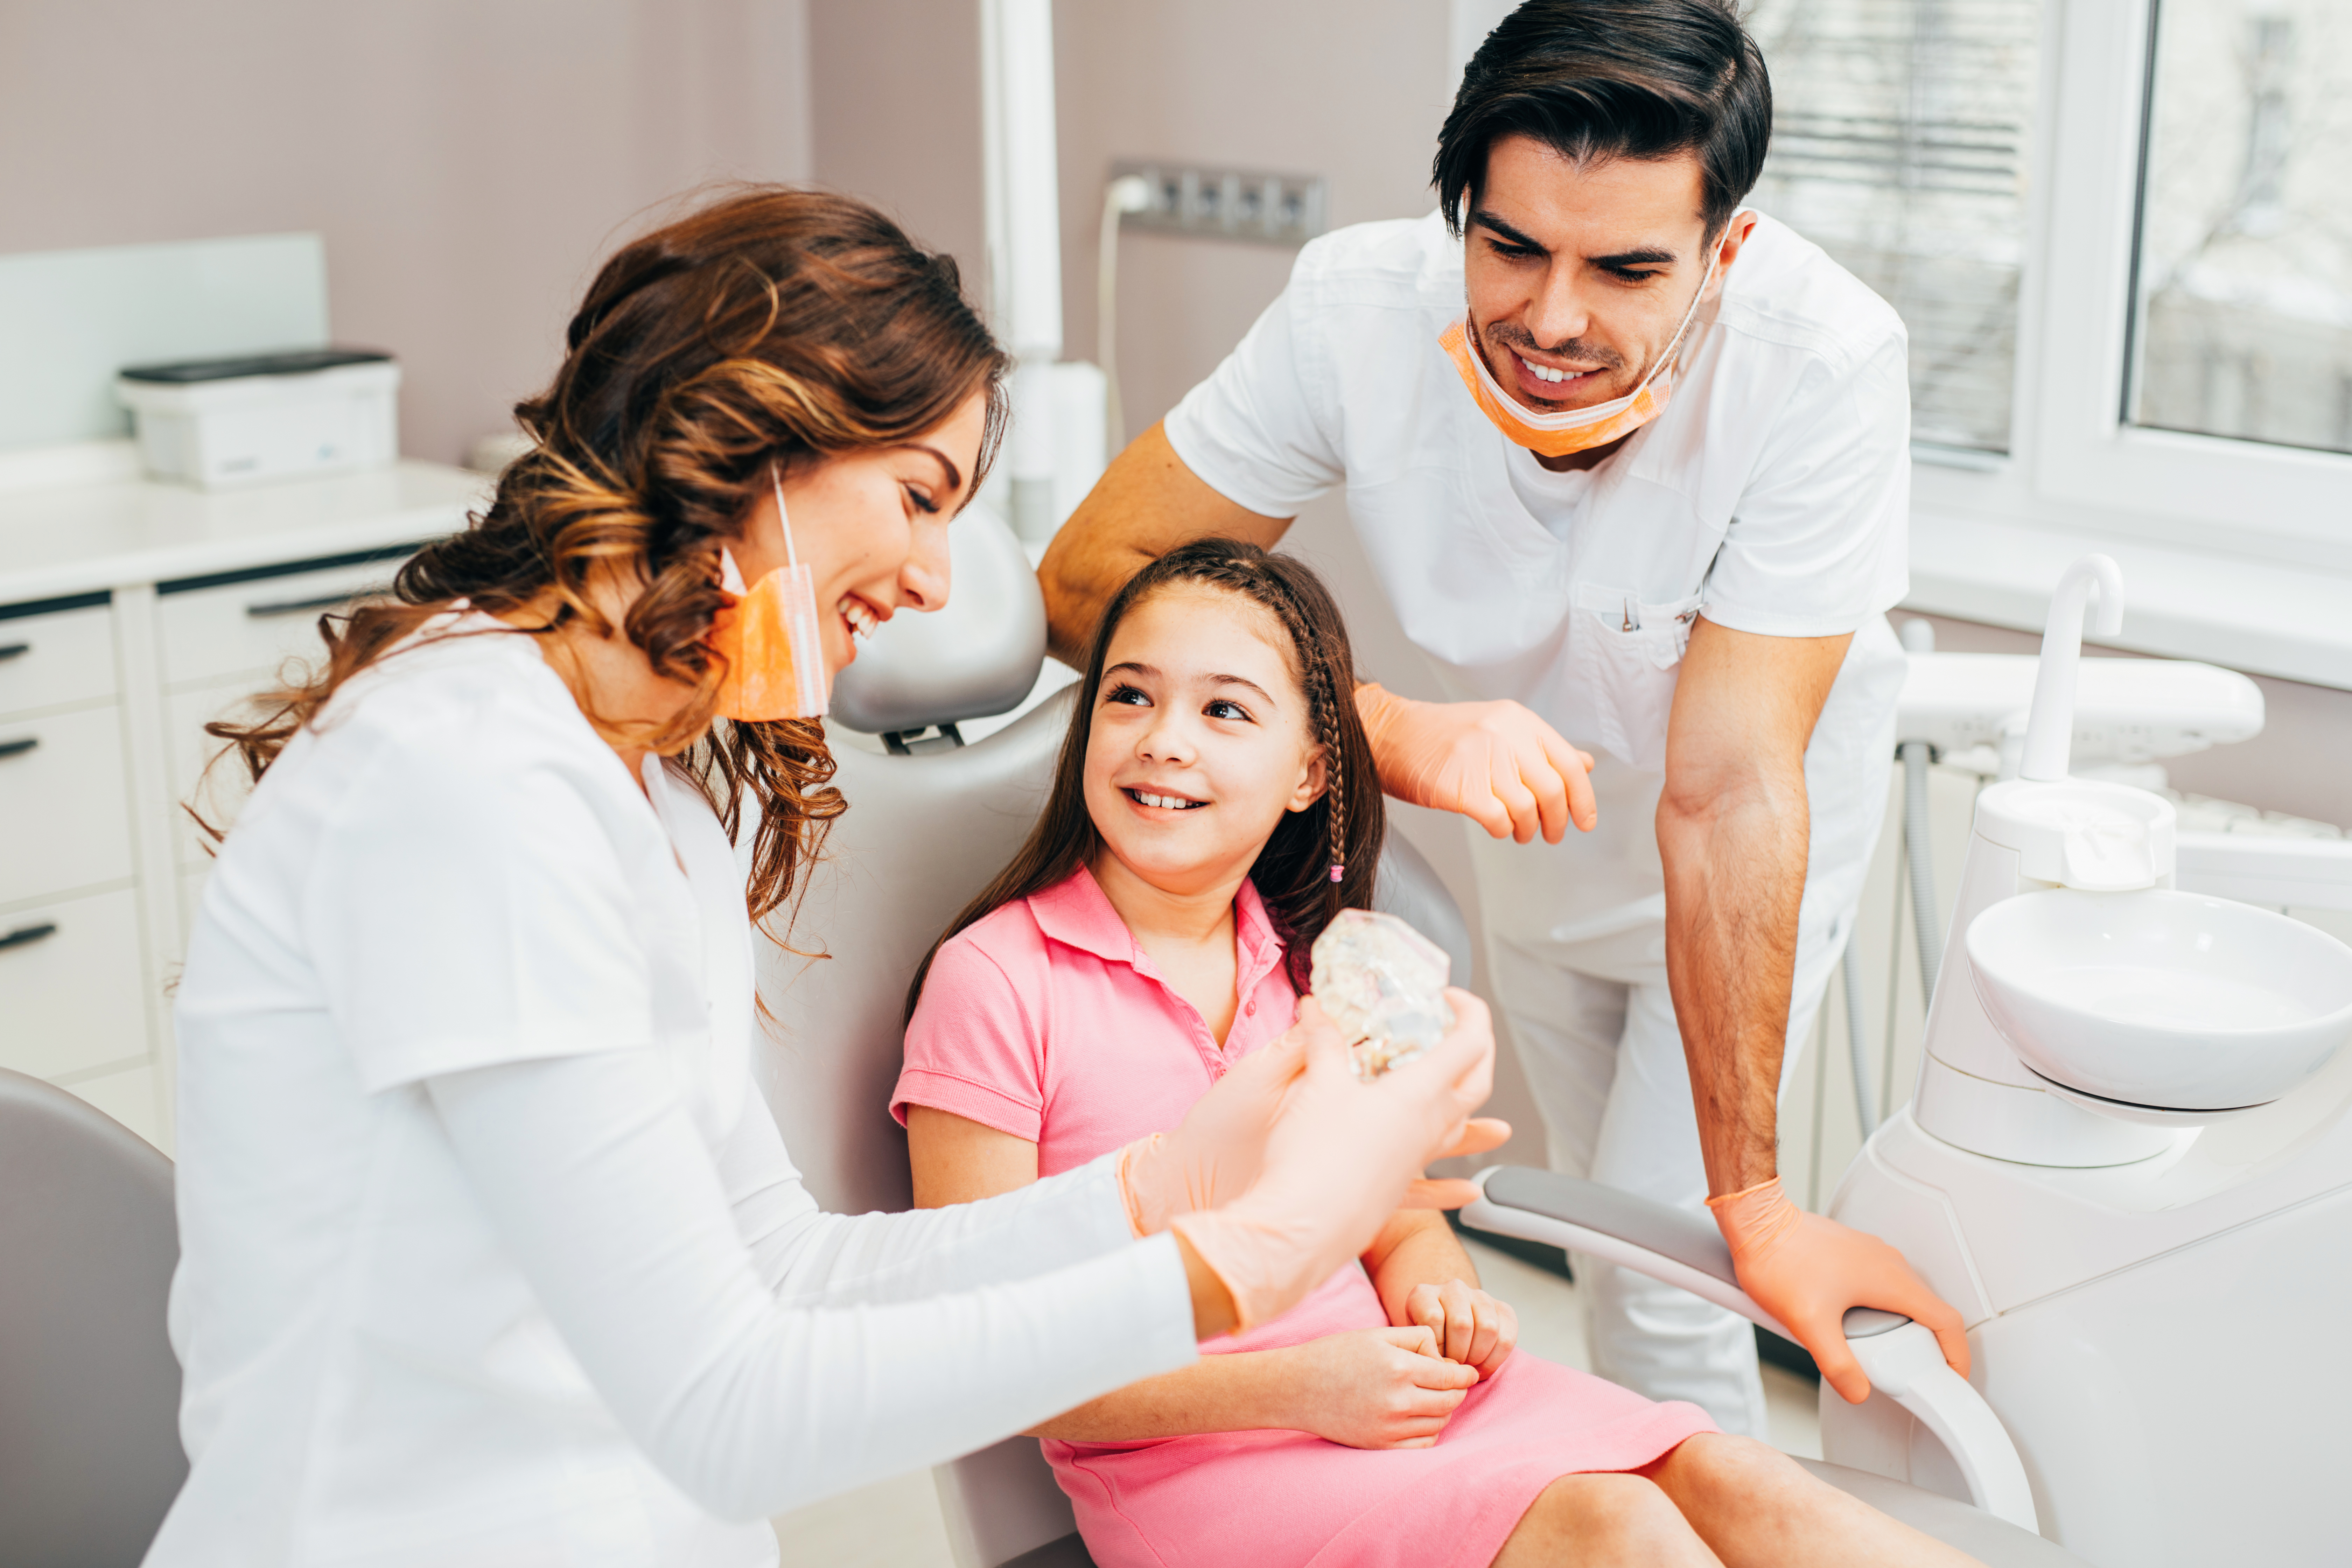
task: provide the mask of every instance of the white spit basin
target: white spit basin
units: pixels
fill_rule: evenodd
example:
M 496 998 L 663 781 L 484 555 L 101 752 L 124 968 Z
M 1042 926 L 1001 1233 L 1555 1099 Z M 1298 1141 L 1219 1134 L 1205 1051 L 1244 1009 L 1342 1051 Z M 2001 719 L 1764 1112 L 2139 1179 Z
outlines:
M 2060 889 L 2018 895 L 1986 909 L 1968 928 L 1966 943 L 1975 990 L 1994 1026 L 2031 1068 L 2061 1084 L 2109 1100 L 2184 1110 L 2212 1110 L 2259 1104 L 2276 1099 L 2312 1075 L 2352 1033 L 2352 949 L 2312 926 L 2242 902 L 2168 889 L 2103 893 Z

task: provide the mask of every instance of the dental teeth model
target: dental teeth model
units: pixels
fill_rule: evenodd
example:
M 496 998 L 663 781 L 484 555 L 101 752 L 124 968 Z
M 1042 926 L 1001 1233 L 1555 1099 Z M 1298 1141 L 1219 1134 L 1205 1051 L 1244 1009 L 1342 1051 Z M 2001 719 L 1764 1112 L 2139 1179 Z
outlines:
M 1317 940 L 1311 951 L 1311 992 L 1349 1041 L 1357 1077 L 1367 1081 L 1436 1046 L 1455 1018 L 1443 994 L 1451 967 L 1447 954 L 1402 920 L 1381 912 L 1346 909 Z

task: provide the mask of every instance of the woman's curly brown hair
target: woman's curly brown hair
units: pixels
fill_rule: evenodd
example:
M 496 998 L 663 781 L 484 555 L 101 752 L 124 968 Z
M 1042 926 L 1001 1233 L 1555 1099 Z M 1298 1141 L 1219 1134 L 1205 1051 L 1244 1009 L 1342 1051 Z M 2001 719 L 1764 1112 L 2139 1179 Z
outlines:
M 942 423 L 979 392 L 988 405 L 975 489 L 1003 437 L 1006 357 L 964 297 L 954 260 L 922 249 L 876 208 L 848 196 L 776 186 L 739 188 L 628 244 L 603 265 L 567 331 L 567 354 L 550 388 L 514 409 L 533 447 L 501 473 L 493 504 L 463 531 L 426 546 L 400 568 L 390 597 L 321 618 L 324 666 L 262 696 L 253 722 L 209 724 L 257 779 L 347 681 L 460 600 L 493 616 L 519 609 L 552 589 L 559 626 L 577 619 L 602 636 L 614 631 L 586 593 L 592 575 L 616 571 L 644 584 L 619 629 L 661 676 L 696 686 L 697 700 L 659 730 L 595 721 L 603 733 L 660 752 L 711 801 L 731 837 L 741 825 L 748 794 L 757 818 L 746 900 L 755 922 L 787 903 L 802 863 L 843 809 L 821 721 L 713 721 L 722 661 L 704 641 L 719 602 L 718 548 L 735 536 L 767 483 L 769 467 L 903 443 Z

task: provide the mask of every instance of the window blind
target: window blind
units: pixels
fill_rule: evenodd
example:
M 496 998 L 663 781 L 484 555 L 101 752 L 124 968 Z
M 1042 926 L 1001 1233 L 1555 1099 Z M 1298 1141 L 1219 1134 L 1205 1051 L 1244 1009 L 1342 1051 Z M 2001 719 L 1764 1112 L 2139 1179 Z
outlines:
M 1772 75 L 1776 109 L 1773 145 L 1753 203 L 1822 247 L 1894 306 L 1908 327 L 1915 442 L 2000 454 L 2009 448 L 2018 292 L 2025 243 L 2025 195 L 2040 26 L 2039 0 L 1760 0 L 1748 18 Z

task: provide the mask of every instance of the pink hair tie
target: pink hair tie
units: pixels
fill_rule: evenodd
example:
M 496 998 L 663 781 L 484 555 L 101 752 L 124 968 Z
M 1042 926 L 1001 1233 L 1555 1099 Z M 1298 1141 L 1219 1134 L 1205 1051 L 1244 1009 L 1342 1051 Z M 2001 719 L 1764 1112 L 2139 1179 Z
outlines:
M 1329 880 L 1333 883 L 1340 883 L 1343 879 L 1344 868 L 1342 863 L 1336 861 L 1331 864 L 1329 870 Z

